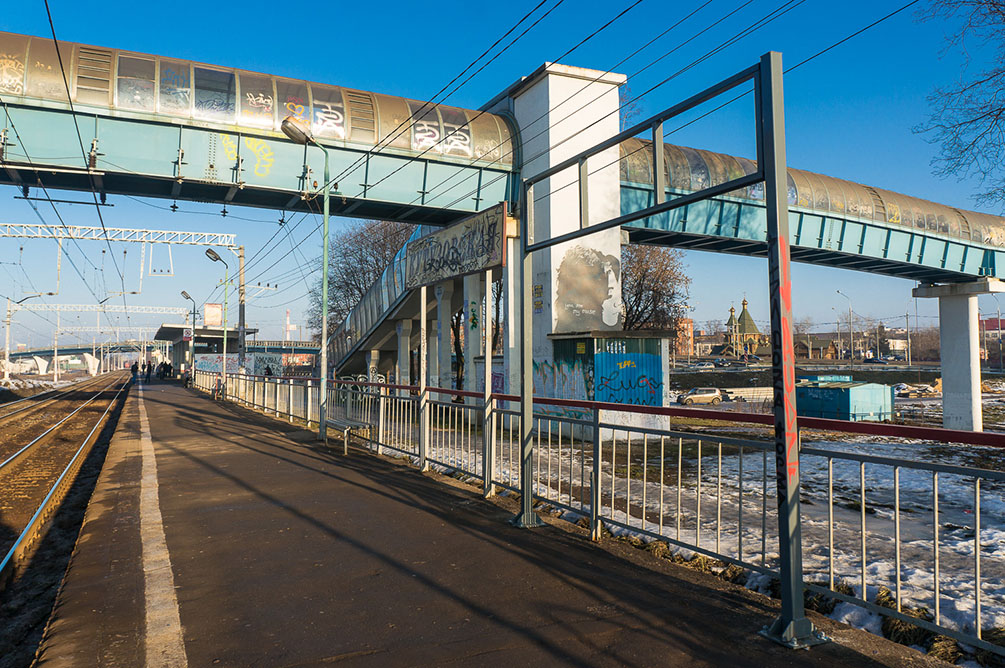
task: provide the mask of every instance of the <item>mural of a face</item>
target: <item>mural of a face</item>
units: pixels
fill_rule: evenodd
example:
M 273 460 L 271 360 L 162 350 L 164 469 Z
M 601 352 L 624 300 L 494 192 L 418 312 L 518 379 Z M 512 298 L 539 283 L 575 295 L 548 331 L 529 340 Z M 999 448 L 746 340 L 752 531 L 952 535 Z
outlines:
M 575 246 L 565 253 L 558 270 L 555 306 L 556 320 L 555 332 L 581 332 L 595 330 L 621 330 L 622 316 L 622 306 L 620 276 L 620 262 L 617 257 L 592 249 Z

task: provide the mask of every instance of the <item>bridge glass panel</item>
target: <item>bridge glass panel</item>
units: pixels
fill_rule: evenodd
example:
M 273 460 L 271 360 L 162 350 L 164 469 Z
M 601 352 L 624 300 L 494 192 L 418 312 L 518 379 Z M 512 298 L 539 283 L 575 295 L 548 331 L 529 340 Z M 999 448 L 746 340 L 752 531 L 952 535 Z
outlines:
M 120 56 L 118 60 L 117 93 L 116 107 L 154 112 L 156 108 L 155 82 L 156 78 L 156 62 L 151 59 L 138 58 L 129 56 Z
M 5 34 L 0 39 L 0 93 L 20 96 L 24 94 L 25 86 L 25 66 L 28 41 L 27 37 Z
M 439 122 L 439 118 L 433 105 L 425 105 L 410 100 L 408 103 L 412 119 L 411 138 L 411 148 L 415 151 L 423 151 L 428 150 L 438 153 L 442 152 L 442 133 Z
M 191 80 L 191 66 L 188 62 L 160 59 L 159 104 L 160 112 L 188 117 L 191 111 L 192 91 Z
M 796 205 L 802 208 L 808 208 L 812 207 L 813 195 L 812 188 L 807 180 L 806 173 L 801 170 L 790 170 L 789 173 L 796 185 L 797 191 L 797 201 Z
M 470 125 L 472 136 L 473 158 L 490 162 L 498 162 L 502 155 L 501 147 L 502 143 L 497 119 L 493 116 L 485 114 L 480 116 L 475 116 L 470 119 Z
M 460 109 L 440 106 L 439 110 L 443 131 L 443 155 L 470 158 L 473 154 L 471 129 L 465 112 Z
M 233 72 L 194 67 L 195 90 L 194 107 L 194 116 L 201 119 L 232 123 L 235 119 L 236 103 L 236 78 Z
M 377 121 L 377 142 L 381 142 L 386 146 L 408 150 L 410 146 L 410 134 L 409 130 L 410 112 L 407 104 L 403 98 L 374 93 L 373 97 L 375 101 Z
M 701 190 L 708 187 L 710 180 L 708 167 L 696 150 L 688 147 L 679 147 L 688 162 L 690 170 L 690 182 L 685 188 L 694 191 Z
M 314 84 L 311 86 L 313 101 L 313 132 L 315 136 L 342 140 L 346 139 L 346 121 L 345 106 L 341 88 L 332 87 Z
M 280 79 L 276 78 L 276 96 L 279 112 L 280 121 L 287 116 L 292 116 L 308 126 L 310 125 L 310 102 L 308 88 L 303 82 Z
M 36 38 L 31 40 L 26 68 L 27 78 L 27 84 L 26 95 L 36 97 L 63 101 L 67 99 L 66 89 L 55 46 L 52 41 Z M 68 66 L 70 61 L 67 57 L 67 49 L 64 47 L 64 62 Z M 71 78 L 67 73 L 67 82 Z
M 671 188 L 675 190 L 689 190 L 691 186 L 690 166 L 687 158 L 684 154 L 681 148 L 671 145 L 667 145 L 667 150 L 665 156 L 670 175 L 668 183 Z
M 275 96 L 272 77 L 242 73 L 239 79 L 241 95 L 240 100 L 240 112 L 239 123 L 246 126 L 270 129 L 275 128 Z

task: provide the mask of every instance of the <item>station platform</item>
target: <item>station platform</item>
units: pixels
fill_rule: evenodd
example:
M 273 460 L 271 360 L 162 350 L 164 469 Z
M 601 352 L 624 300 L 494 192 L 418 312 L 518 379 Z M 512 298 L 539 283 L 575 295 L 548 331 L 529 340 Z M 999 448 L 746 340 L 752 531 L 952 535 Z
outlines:
M 583 529 L 555 520 L 530 531 L 508 525 L 516 505 L 511 498 L 484 500 L 471 486 L 360 450 L 325 449 L 302 430 L 173 384 L 156 382 L 131 389 L 38 656 L 38 666 L 462 666 L 931 666 L 944 665 L 910 649 L 818 616 L 813 619 L 836 641 L 807 651 L 790 651 L 756 635 L 777 614 L 776 602 L 713 577 L 677 566 L 612 539 L 592 544 Z

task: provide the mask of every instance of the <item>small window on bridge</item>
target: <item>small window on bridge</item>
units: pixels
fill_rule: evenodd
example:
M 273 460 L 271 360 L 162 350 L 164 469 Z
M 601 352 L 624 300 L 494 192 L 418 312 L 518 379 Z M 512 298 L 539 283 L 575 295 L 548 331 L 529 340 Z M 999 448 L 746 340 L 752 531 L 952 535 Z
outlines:
M 307 86 L 300 82 L 276 79 L 276 85 L 277 103 L 279 107 L 279 116 L 281 120 L 287 116 L 293 116 L 306 124 L 310 124 L 310 103 Z
M 3 54 L 0 58 L 0 93 L 10 94 L 19 96 L 24 94 L 25 57 L 28 39 L 19 35 L 9 35 L 3 35 L 0 41 L 0 50 Z
M 313 104 L 313 132 L 316 136 L 344 140 L 346 136 L 345 104 L 343 98 L 341 89 L 313 84 L 312 88 Z
M 153 60 L 124 56 L 120 56 L 118 60 L 117 95 L 117 101 L 116 106 L 120 108 L 148 111 L 154 111 L 156 102 L 155 95 L 156 64 Z
M 159 104 L 161 112 L 185 116 L 189 115 L 191 108 L 191 77 L 190 64 L 185 62 L 162 59 L 160 65 Z
M 472 148 L 472 140 L 470 124 L 463 110 L 441 106 L 439 109 L 443 128 L 443 154 L 469 158 L 473 155 Z
M 63 101 L 67 99 L 66 87 L 60 67 L 55 47 L 51 40 L 33 38 L 30 44 L 26 70 L 27 76 L 27 85 L 26 94 L 30 96 Z M 69 69 L 68 49 L 65 45 L 62 53 L 65 66 Z M 85 68 L 78 63 L 78 78 L 85 78 L 79 73 L 86 72 Z M 97 102 L 107 104 L 107 87 L 104 101 L 98 96 Z M 83 102 L 92 102 L 89 98 Z M 69 82 L 69 71 L 66 78 Z
M 234 123 L 236 102 L 236 82 L 234 73 L 196 67 L 194 71 L 195 91 L 194 117 L 202 119 Z
M 240 78 L 240 88 L 241 92 L 240 105 L 240 124 L 260 128 L 274 129 L 275 95 L 271 77 L 247 74 L 241 73 Z
M 429 150 L 437 153 L 442 152 L 442 144 L 440 144 L 443 135 L 439 123 L 439 119 L 434 106 L 430 104 L 425 105 L 409 100 L 409 106 L 412 119 L 412 141 L 411 148 L 415 151 L 422 151 Z

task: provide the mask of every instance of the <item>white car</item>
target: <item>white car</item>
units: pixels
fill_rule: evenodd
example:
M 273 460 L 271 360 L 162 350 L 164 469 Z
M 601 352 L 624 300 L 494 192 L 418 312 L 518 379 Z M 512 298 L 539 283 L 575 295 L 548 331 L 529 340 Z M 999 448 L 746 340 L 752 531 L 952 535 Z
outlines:
M 691 367 L 697 369 L 715 369 L 714 364 L 710 362 L 698 362 Z
M 716 388 L 693 388 L 687 392 L 678 396 L 677 402 L 684 405 L 701 404 L 706 404 L 717 405 L 722 402 L 723 398 L 722 393 Z

